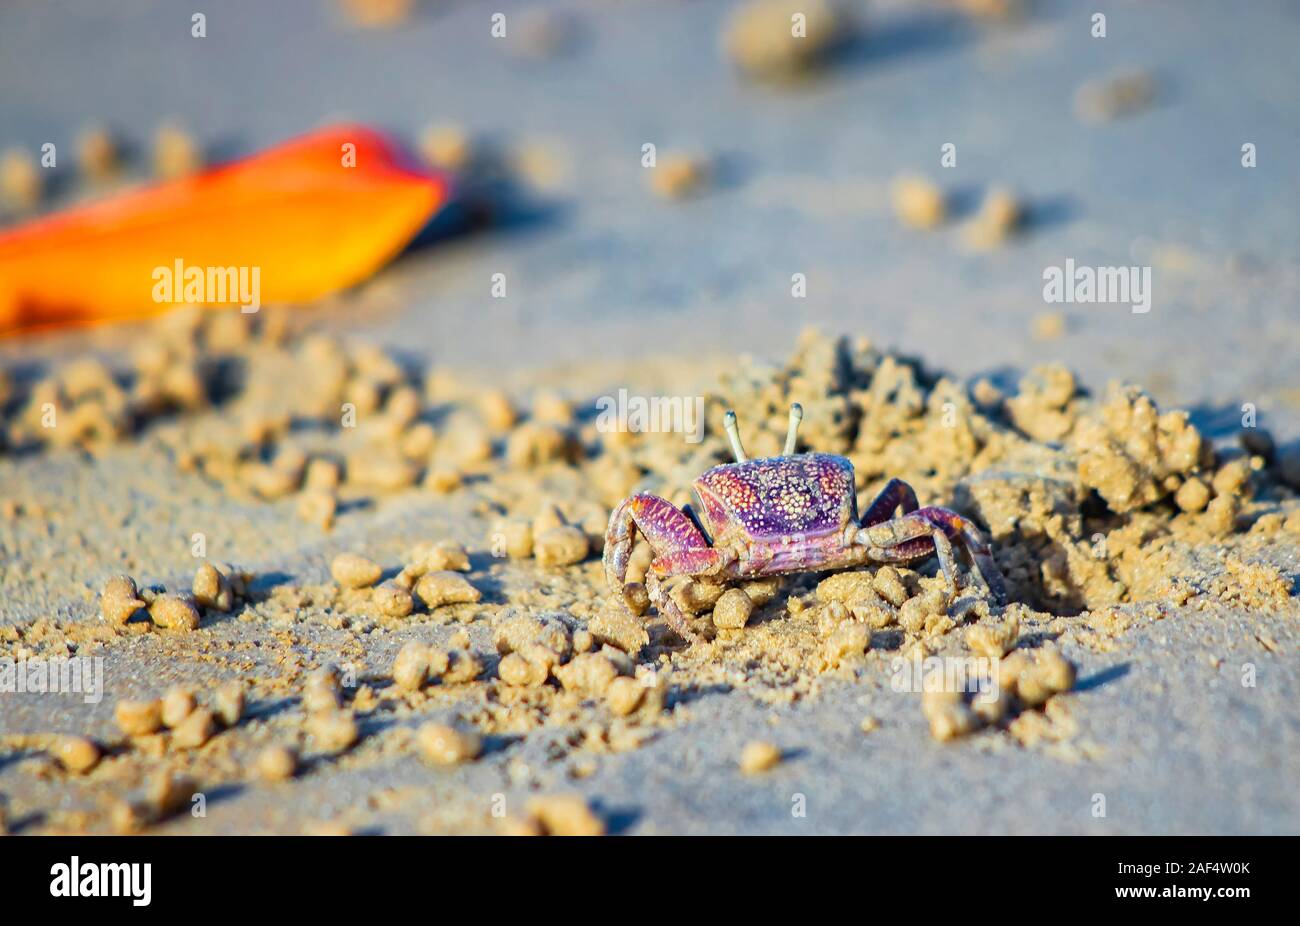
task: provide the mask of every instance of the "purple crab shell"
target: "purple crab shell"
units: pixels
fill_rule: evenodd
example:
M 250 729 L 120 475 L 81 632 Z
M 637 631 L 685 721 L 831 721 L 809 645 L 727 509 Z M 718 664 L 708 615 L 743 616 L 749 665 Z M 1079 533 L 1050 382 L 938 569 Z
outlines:
M 841 530 L 857 517 L 854 472 L 851 462 L 842 456 L 822 453 L 772 457 L 719 465 L 703 473 L 693 484 L 714 537 L 730 524 L 738 524 L 751 539 L 764 539 L 786 537 L 796 534 L 813 537 Z

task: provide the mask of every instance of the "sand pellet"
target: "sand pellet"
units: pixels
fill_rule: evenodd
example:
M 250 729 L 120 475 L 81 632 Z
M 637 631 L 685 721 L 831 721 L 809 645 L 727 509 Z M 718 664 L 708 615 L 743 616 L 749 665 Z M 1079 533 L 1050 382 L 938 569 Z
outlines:
M 178 748 L 185 749 L 199 748 L 215 735 L 217 728 L 213 713 L 205 708 L 196 708 L 173 729 L 172 743 Z
M 342 821 L 315 821 L 304 825 L 301 835 L 316 837 L 350 837 L 356 834 L 354 828 Z
M 825 60 L 834 47 L 847 37 L 852 28 L 845 16 L 836 6 L 826 0 L 751 0 L 735 8 L 722 39 L 725 50 L 737 66 L 750 75 L 771 80 L 788 80 L 807 74 Z M 794 35 L 792 18 L 796 13 L 805 16 L 804 34 Z
M 530 469 L 542 464 L 567 458 L 571 447 L 571 442 L 565 430 L 557 426 L 528 420 L 512 430 L 506 440 L 505 457 L 508 463 L 516 469 Z
M 188 688 L 180 687 L 173 687 L 167 691 L 161 701 L 161 719 L 164 726 L 174 729 L 182 723 L 196 708 L 196 701 L 193 691 Z
M 101 756 L 100 748 L 90 739 L 78 736 L 68 736 L 60 739 L 55 749 L 56 756 L 59 761 L 67 770 L 77 773 L 84 773 L 89 771 L 97 765 Z
M 586 628 L 594 640 L 602 644 L 609 644 L 633 656 L 638 655 L 644 647 L 649 644 L 649 636 L 644 624 L 622 607 L 615 600 L 610 602 L 590 620 Z
M 612 646 L 604 645 L 598 653 L 611 662 L 621 675 L 632 675 L 636 668 L 636 662 L 626 653 Z
M 621 597 L 624 603 L 633 615 L 641 616 L 645 614 L 649 607 L 649 593 L 642 582 L 626 582 L 621 591 Z
M 853 658 L 862 656 L 871 644 L 871 629 L 863 624 L 852 621 L 845 621 L 833 630 L 823 646 L 823 654 L 826 661 L 831 667 L 836 667 Z
M 745 745 L 742 751 L 739 763 L 742 774 L 755 774 L 767 771 L 775 767 L 782 760 L 782 752 L 777 746 L 770 742 L 764 741 L 751 741 Z
M 698 613 L 710 610 L 715 606 L 726 590 L 720 583 L 704 580 L 692 580 L 679 586 L 673 590 L 673 597 L 684 610 L 691 613 Z
M 573 648 L 574 652 L 582 653 L 591 651 L 596 646 L 596 642 L 592 634 L 587 629 L 581 629 L 574 632 L 573 637 Z
M 1206 507 L 1203 517 L 1203 523 L 1210 533 L 1215 536 L 1225 536 L 1235 531 L 1237 526 L 1237 517 L 1241 510 L 1241 501 L 1233 496 L 1219 496 L 1212 499 Z
M 469 136 L 462 127 L 454 125 L 441 125 L 428 127 L 421 133 L 418 146 L 421 153 L 432 166 L 453 170 L 463 168 L 470 161 L 472 154 L 472 144 Z
M 219 352 L 234 353 L 248 349 L 254 338 L 253 323 L 249 316 L 239 312 L 218 312 L 207 316 L 204 334 L 205 345 L 208 349 Z
M 946 217 L 945 198 L 940 188 L 930 181 L 922 177 L 902 177 L 893 184 L 891 192 L 894 211 L 898 219 L 906 226 L 917 229 L 931 229 L 941 224 Z
M 429 762 L 436 765 L 453 765 L 472 760 L 478 757 L 482 748 L 482 739 L 475 733 L 462 731 L 447 725 L 435 723 L 421 725 L 417 733 L 417 742 L 422 755 Z
M 245 484 L 256 496 L 269 501 L 280 499 L 298 491 L 301 481 L 300 472 L 287 471 L 272 464 L 256 463 L 248 463 L 240 472 Z
M 505 684 L 518 687 L 533 687 L 545 684 L 551 672 L 546 664 L 529 660 L 519 653 L 511 653 L 504 656 L 498 665 L 498 676 Z
M 149 605 L 149 615 L 155 625 L 169 629 L 191 631 L 199 627 L 201 620 L 200 613 L 191 601 L 179 595 L 166 594 L 158 597 Z
M 309 675 L 304 685 L 302 699 L 304 708 L 311 713 L 333 711 L 343 703 L 337 674 L 330 666 L 316 671 Z
M 1015 650 L 1003 659 L 999 668 L 999 686 L 1013 695 L 1026 707 L 1038 707 L 1047 702 L 1053 695 L 1072 689 L 1075 681 L 1075 667 L 1053 647 L 1045 647 L 1038 650 Z
M 1017 616 L 1012 615 L 999 624 L 975 624 L 966 630 L 966 642 L 971 651 L 979 655 L 999 660 L 1014 647 L 1019 634 L 1019 620 Z
M 982 694 L 975 696 L 970 703 L 970 708 L 984 724 L 997 724 L 1010 714 L 1013 708 L 1013 699 L 1009 692 L 1000 687 L 986 695 Z
M 129 576 L 119 574 L 106 581 L 101 591 L 101 613 L 105 621 L 115 626 L 125 624 L 133 614 L 145 607 L 145 603 L 138 595 L 135 580 Z
M 565 526 L 568 522 L 560 508 L 552 502 L 543 502 L 532 522 L 532 528 L 534 536 L 539 535 L 558 527 Z
M 538 643 L 559 654 L 566 659 L 573 650 L 573 640 L 574 634 L 560 612 L 532 614 L 518 607 L 510 607 L 503 610 L 494 623 L 493 633 L 494 645 L 499 653 L 506 654 L 519 650 L 531 643 Z
M 17 149 L 10 149 L 0 156 L 0 200 L 15 210 L 25 211 L 34 208 L 40 201 L 43 189 L 42 178 L 35 160 L 27 152 Z
M 333 558 L 330 567 L 331 576 L 343 587 L 358 589 L 373 586 L 381 578 L 383 571 L 378 564 L 361 555 L 353 553 L 342 553 Z
M 414 600 L 411 592 L 392 581 L 386 581 L 375 588 L 372 594 L 372 600 L 376 608 L 380 613 L 390 617 L 405 617 L 411 614 L 414 608 Z
M 415 592 L 430 610 L 447 605 L 479 602 L 482 593 L 459 573 L 447 571 L 436 571 L 422 576 L 416 585 Z
M 709 174 L 709 162 L 701 157 L 691 155 L 670 153 L 659 158 L 655 167 L 650 170 L 650 180 L 653 191 L 660 196 L 669 199 L 680 199 L 699 192 L 707 182 Z
M 909 633 L 918 634 L 926 631 L 933 621 L 946 616 L 947 602 L 946 592 L 939 588 L 932 588 L 907 600 L 899 610 L 897 617 L 898 624 Z
M 1068 406 L 1079 390 L 1078 383 L 1072 371 L 1058 363 L 1035 364 L 1020 380 L 1018 386 L 1019 394 L 1006 402 L 1017 426 L 1041 440 L 1059 440 L 1067 434 L 1074 421 L 1069 421 L 1065 427 L 1046 430 L 1034 419 L 1050 412 L 1069 412 Z M 1067 414 L 1067 419 L 1075 417 Z
M 222 724 L 228 727 L 236 726 L 242 717 L 245 706 L 245 694 L 243 685 L 238 681 L 230 681 L 219 686 L 215 693 L 213 701 L 215 714 Z
M 521 816 L 513 816 L 504 818 L 498 828 L 499 834 L 503 836 L 516 837 L 538 837 L 546 835 L 540 821 L 533 817 Z
M 484 669 L 483 661 L 474 652 L 464 649 L 452 649 L 445 654 L 447 661 L 445 670 L 441 672 L 441 681 L 445 684 L 463 684 L 476 680 L 482 673 Z M 438 655 L 438 651 L 431 651 L 431 674 Z
M 359 737 L 359 729 L 351 712 L 339 710 L 314 713 L 306 720 L 305 729 L 321 750 L 328 752 L 338 752 L 346 750 L 356 743 Z
M 163 125 L 155 133 L 153 147 L 154 170 L 159 177 L 166 179 L 174 179 L 194 173 L 202 166 L 202 158 L 198 146 L 193 137 L 178 127 L 170 125 Z
M 498 390 L 489 390 L 478 399 L 478 407 L 484 421 L 490 429 L 498 433 L 504 433 L 513 428 L 518 421 L 518 415 L 511 401 L 505 392 Z
M 939 741 L 945 741 L 966 735 L 979 729 L 981 725 L 981 719 L 965 702 L 960 692 L 935 691 L 922 693 L 922 711 L 929 724 L 931 735 Z
M 512 166 L 534 190 L 553 193 L 564 188 L 571 177 L 573 164 L 571 155 L 563 143 L 545 139 L 523 139 L 512 147 Z
M 527 559 L 533 555 L 533 532 L 531 523 L 524 519 L 510 519 L 496 523 L 489 541 L 494 554 L 502 552 L 511 559 Z
M 451 655 L 449 651 L 438 647 L 428 646 L 427 650 L 428 662 L 428 679 L 431 681 L 440 679 L 447 673 L 451 666 Z
M 829 637 L 841 624 L 850 618 L 850 613 L 843 603 L 838 601 L 832 601 L 820 609 L 817 618 L 817 632 L 819 636 Z
M 466 424 L 457 427 L 454 431 L 443 433 L 439 446 L 440 454 L 446 458 L 447 463 L 463 469 L 483 462 L 491 458 L 494 452 L 493 444 L 488 433 L 475 424 Z
M 556 392 L 548 390 L 540 390 L 534 397 L 532 404 L 532 418 L 536 421 L 566 426 L 571 425 L 575 418 L 573 406 L 571 402 Z
M 636 679 L 621 676 L 612 680 L 606 688 L 605 697 L 611 712 L 617 716 L 627 716 L 637 710 L 645 700 L 646 692 L 645 686 Z
M 321 458 L 313 458 L 307 464 L 304 472 L 303 483 L 303 489 L 331 492 L 338 489 L 342 480 L 341 473 L 341 468 L 335 460 Z
M 739 587 L 751 601 L 756 609 L 773 601 L 780 590 L 781 582 L 780 577 L 769 577 L 762 579 L 753 580 L 744 583 Z
M 334 494 L 326 490 L 310 490 L 302 493 L 296 504 L 296 513 L 302 521 L 316 526 L 325 532 L 332 529 L 336 521 L 338 502 Z
M 156 699 L 149 701 L 137 701 L 125 700 L 117 702 L 114 712 L 115 722 L 121 731 L 129 736 L 145 736 L 156 732 L 163 726 L 162 709 L 162 702 Z
M 362 28 L 375 29 L 393 29 L 408 21 L 415 9 L 415 0 L 342 0 L 339 4 L 341 10 L 352 25 Z
M 422 483 L 423 487 L 437 494 L 447 494 L 461 487 L 463 483 L 463 477 L 459 470 L 447 465 L 435 465 L 428 468 Z
M 1045 312 L 1035 315 L 1031 323 L 1031 333 L 1034 338 L 1041 341 L 1048 341 L 1060 339 L 1066 333 L 1067 325 L 1066 315 L 1060 312 Z
M 199 566 L 192 584 L 191 592 L 196 603 L 202 607 L 223 612 L 230 611 L 234 603 L 233 592 L 222 573 L 211 563 L 205 562 Z
M 1204 510 L 1211 498 L 1210 490 L 1203 481 L 1196 477 L 1192 477 L 1185 481 L 1179 488 L 1175 494 L 1175 502 L 1182 511 L 1192 513 L 1197 513 Z
M 734 588 L 728 590 L 722 594 L 713 610 L 713 622 L 716 627 L 728 629 L 739 629 L 744 627 L 747 623 L 754 610 L 754 604 L 743 589 Z
M 468 553 L 463 545 L 456 542 L 443 542 L 419 545 L 408 554 L 409 568 L 419 575 L 429 572 L 442 571 L 468 572 L 471 567 Z
M 967 243 L 971 246 L 980 249 L 985 249 L 1000 246 L 1019 226 L 1022 216 L 1022 209 L 1016 198 L 1008 191 L 993 189 L 987 193 L 978 213 L 966 227 L 964 231 Z
M 160 770 L 146 778 L 146 800 L 151 812 L 160 817 L 175 813 L 189 803 L 198 790 L 197 782 L 191 777 L 184 775 L 175 775 L 165 770 Z
M 417 641 L 410 641 L 403 646 L 394 661 L 391 672 L 395 684 L 400 691 L 416 691 L 423 687 L 429 677 L 430 657 L 428 646 Z
M 140 832 L 148 823 L 153 815 L 149 809 L 137 802 L 115 797 L 111 803 L 109 811 L 110 826 L 113 832 L 118 835 L 130 835 Z
M 284 781 L 293 777 L 297 769 L 298 759 L 296 751 L 288 747 L 280 745 L 268 746 L 259 753 L 254 762 L 254 771 L 261 778 L 268 781 Z
M 543 645 L 536 643 L 529 643 L 505 658 L 517 656 L 539 670 L 544 682 L 548 676 L 550 672 L 565 661 L 560 654 Z
M 1066 660 L 1059 651 L 1051 647 L 1044 647 L 1040 652 L 1038 663 L 1039 675 L 1043 684 L 1053 692 L 1064 692 L 1072 689 L 1076 679 L 1076 672 L 1073 664 Z
M 606 828 L 603 820 L 595 814 L 582 795 L 569 793 L 537 796 L 529 799 L 526 807 L 528 814 L 539 822 L 546 834 L 554 836 L 599 836 L 605 834 Z
M 1233 496 L 1245 494 L 1252 472 L 1251 461 L 1243 456 L 1223 464 L 1213 476 L 1212 483 L 1215 494 L 1219 496 Z
M 387 423 L 391 424 L 396 431 L 400 431 L 414 423 L 419 416 L 421 404 L 418 394 L 411 386 L 403 385 L 395 388 L 391 391 L 384 404 L 383 413 Z
M 602 653 L 584 653 L 575 657 L 567 664 L 554 670 L 554 674 L 564 688 L 582 695 L 598 697 L 603 696 L 610 682 L 620 674 L 614 663 Z

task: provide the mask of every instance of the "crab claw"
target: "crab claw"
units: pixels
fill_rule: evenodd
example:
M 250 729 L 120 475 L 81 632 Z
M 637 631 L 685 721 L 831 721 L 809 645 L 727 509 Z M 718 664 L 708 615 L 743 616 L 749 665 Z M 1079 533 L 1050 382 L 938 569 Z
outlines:
M 606 534 L 604 565 L 607 582 L 626 608 L 627 571 L 636 534 L 639 530 L 656 554 L 656 562 L 646 572 L 645 585 L 652 604 L 676 632 L 691 643 L 697 638 L 690 630 L 685 616 L 663 586 L 661 578 L 668 575 L 693 574 L 713 568 L 718 560 L 717 554 L 687 515 L 666 500 L 650 494 L 638 494 L 627 498 L 612 512 Z

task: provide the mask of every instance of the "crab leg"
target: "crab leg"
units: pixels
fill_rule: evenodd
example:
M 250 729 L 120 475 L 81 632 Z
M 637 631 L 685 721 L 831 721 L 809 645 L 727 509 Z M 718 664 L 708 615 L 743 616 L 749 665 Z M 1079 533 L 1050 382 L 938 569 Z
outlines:
M 999 604 L 1005 601 L 1005 590 L 1001 574 L 982 535 L 968 520 L 945 508 L 927 507 L 910 512 L 899 518 L 867 526 L 857 532 L 856 542 L 873 548 L 870 557 L 881 561 L 898 562 L 919 558 L 927 554 L 931 543 L 950 586 L 955 588 L 954 563 L 951 540 L 958 540 L 970 557 L 975 573 Z
M 936 555 L 946 582 L 950 598 L 956 598 L 958 589 L 953 548 L 951 543 L 943 529 L 937 527 L 931 533 Z
M 869 530 L 859 531 L 859 537 L 866 532 L 869 543 L 876 545 L 871 554 L 872 559 L 880 561 L 905 563 L 926 557 L 933 553 L 938 560 L 951 597 L 957 594 L 956 570 L 952 544 L 942 527 L 923 518 L 915 518 L 914 514 L 875 525 Z
M 916 511 L 919 506 L 915 492 L 909 484 L 894 477 L 877 496 L 861 519 L 861 525 L 865 527 L 884 522 L 892 518 L 896 510 L 901 507 L 905 515 Z
M 1005 605 L 1006 595 L 1004 579 L 997 565 L 990 548 L 982 533 L 967 520 L 963 520 L 961 541 L 971 560 L 973 568 L 990 592 L 997 603 Z
M 661 583 L 659 579 L 680 575 L 701 578 L 718 575 L 737 560 L 734 554 L 715 547 L 680 550 L 655 558 L 646 573 L 646 588 L 652 603 L 673 629 L 689 642 L 695 642 L 696 636 L 689 628 L 685 615 Z
M 709 550 L 707 540 L 686 514 L 666 500 L 655 495 L 642 493 L 628 497 L 612 513 L 607 530 L 604 557 L 604 566 L 608 583 L 613 591 L 621 592 L 626 580 L 627 567 L 638 528 L 658 556 L 682 550 Z
M 946 537 L 958 541 L 967 553 L 975 573 L 999 604 L 1005 603 L 1005 588 L 1003 578 L 993 557 L 992 552 L 981 532 L 968 520 L 947 509 L 938 507 L 927 507 L 919 510 L 906 517 L 919 517 L 941 528 Z
M 688 515 L 663 498 L 648 494 L 638 494 L 628 498 L 612 513 L 607 531 L 604 558 L 606 577 L 611 590 L 622 597 L 626 584 L 627 569 L 637 529 L 646 539 L 657 556 L 645 577 L 646 590 L 657 610 L 679 634 L 689 640 L 694 638 L 681 611 L 668 595 L 659 580 L 669 575 L 709 573 L 718 556 Z
M 655 570 L 649 569 L 645 577 L 645 585 L 650 601 L 656 609 L 679 634 L 689 642 L 695 642 L 696 636 L 689 628 L 685 617 L 662 583 Z

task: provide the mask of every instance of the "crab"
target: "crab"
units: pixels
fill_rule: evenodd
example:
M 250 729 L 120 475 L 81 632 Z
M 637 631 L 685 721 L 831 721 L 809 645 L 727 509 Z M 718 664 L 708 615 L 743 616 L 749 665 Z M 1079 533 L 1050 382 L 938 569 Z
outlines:
M 723 421 L 735 461 L 712 467 L 695 480 L 691 489 L 698 509 L 689 503 L 681 508 L 654 494 L 633 494 L 613 509 L 607 530 L 603 563 L 609 587 L 625 604 L 629 601 L 627 571 L 637 530 L 646 538 L 655 556 L 645 574 L 645 589 L 651 604 L 688 643 L 696 639 L 677 603 L 669 595 L 663 580 L 680 575 L 722 582 L 817 571 L 846 570 L 871 564 L 910 564 L 936 554 L 951 598 L 958 592 L 953 542 L 966 551 L 973 574 L 996 604 L 1005 604 L 1004 582 L 982 533 L 967 519 L 944 507 L 919 507 L 915 490 L 898 478 L 891 479 L 859 519 L 853 464 L 843 456 L 818 452 L 795 453 L 802 407 L 792 404 L 783 455 L 749 460 L 741 443 L 735 413 L 728 410 Z

